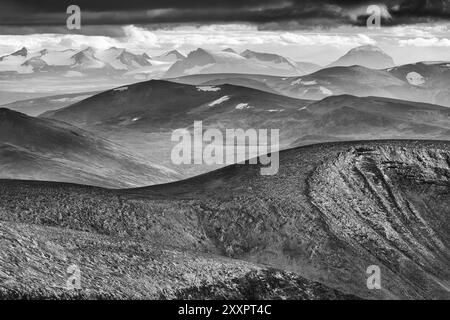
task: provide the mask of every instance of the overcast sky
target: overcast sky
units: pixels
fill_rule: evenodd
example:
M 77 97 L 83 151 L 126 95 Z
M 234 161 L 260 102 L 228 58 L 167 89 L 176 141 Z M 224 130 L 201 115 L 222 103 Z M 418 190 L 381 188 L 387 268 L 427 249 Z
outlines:
M 231 47 L 238 51 L 249 49 L 279 53 L 297 60 L 327 64 L 351 48 L 364 44 L 376 44 L 392 56 L 398 64 L 426 60 L 450 60 L 450 0 L 396 0 L 374 1 L 338 0 L 245 0 L 199 0 L 195 1 L 179 0 L 129 0 L 125 1 L 63 0 L 0 0 L 0 55 L 16 50 L 23 46 L 36 50 L 47 48 L 52 49 L 81 48 L 88 46 L 107 48 L 112 46 L 125 47 L 131 50 L 156 54 L 167 50 L 176 49 L 186 53 L 195 48 L 220 49 Z M 81 7 L 82 28 L 78 31 L 66 30 L 66 7 L 72 3 Z M 367 7 L 372 4 L 380 5 L 383 17 L 381 30 L 370 30 L 366 27 Z

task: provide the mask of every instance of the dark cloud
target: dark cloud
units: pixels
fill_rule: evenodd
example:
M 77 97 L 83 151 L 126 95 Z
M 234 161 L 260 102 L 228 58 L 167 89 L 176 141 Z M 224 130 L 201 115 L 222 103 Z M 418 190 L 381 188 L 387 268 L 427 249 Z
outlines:
M 301 27 L 309 26 L 364 25 L 366 20 L 364 12 L 356 19 L 348 14 L 349 11 L 376 3 L 386 5 L 392 19 L 384 19 L 383 23 L 391 25 L 441 20 L 450 20 L 450 0 L 365 0 L 361 1 L 353 0 L 205 0 L 188 1 L 184 0 L 124 0 L 120 1 L 102 0 L 98 1 L 90 0 L 3 0 L 0 4 L 0 17 L 1 33 L 5 33 L 5 26 L 14 26 L 23 31 L 30 27 L 36 29 L 55 28 L 65 25 L 67 5 L 76 4 L 82 8 L 82 22 L 84 26 L 99 25 L 145 24 L 242 22 L 257 23 L 263 28 L 273 25 L 279 28 L 296 26 Z M 97 32 L 103 31 L 99 28 Z

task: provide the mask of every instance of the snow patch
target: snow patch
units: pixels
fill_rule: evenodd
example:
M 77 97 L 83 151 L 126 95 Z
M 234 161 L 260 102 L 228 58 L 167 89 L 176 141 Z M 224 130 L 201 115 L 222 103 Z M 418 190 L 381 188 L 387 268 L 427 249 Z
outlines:
M 234 108 L 240 110 L 244 109 L 248 109 L 252 107 L 247 104 L 249 103 L 241 103 L 239 104 Z
M 321 86 L 319 88 L 321 92 L 325 95 L 332 95 L 333 93 L 332 91 L 325 87 Z
M 117 91 L 122 92 L 128 90 L 128 87 L 120 87 L 115 89 L 112 91 Z
M 91 96 L 89 95 L 83 95 L 79 96 L 73 97 L 68 97 L 56 99 L 51 99 L 50 102 L 57 102 L 66 103 L 77 102 L 87 98 Z
M 314 80 L 308 81 L 304 81 L 300 78 L 296 80 L 295 79 L 292 83 L 291 81 L 291 85 L 299 85 L 301 84 L 307 86 L 316 85 L 317 83 L 318 82 Z
M 211 107 L 217 105 L 229 100 L 231 98 L 228 96 L 224 96 L 212 102 L 207 106 Z
M 406 76 L 406 78 L 409 84 L 416 86 L 423 85 L 425 82 L 425 78 L 420 74 L 416 72 L 409 72 Z
M 220 91 L 221 89 L 220 87 L 208 86 L 197 86 L 197 90 L 200 91 L 209 92 L 207 91 L 217 92 L 215 91 Z

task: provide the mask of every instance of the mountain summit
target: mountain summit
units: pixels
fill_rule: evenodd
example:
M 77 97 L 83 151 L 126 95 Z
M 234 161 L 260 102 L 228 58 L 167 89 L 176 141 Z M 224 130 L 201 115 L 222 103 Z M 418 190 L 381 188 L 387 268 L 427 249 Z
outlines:
M 365 45 L 354 48 L 349 51 L 343 56 L 336 61 L 329 65 L 332 66 L 349 66 L 358 65 L 373 69 L 384 69 L 395 66 L 393 59 L 381 49 L 379 47 L 371 45 Z

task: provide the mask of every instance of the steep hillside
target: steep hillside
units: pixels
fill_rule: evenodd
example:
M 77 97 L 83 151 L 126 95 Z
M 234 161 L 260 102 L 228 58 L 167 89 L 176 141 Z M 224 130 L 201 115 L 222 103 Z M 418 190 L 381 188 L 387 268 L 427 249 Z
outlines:
M 447 226 L 450 213 L 450 143 L 421 141 L 374 141 L 324 144 L 288 150 L 280 153 L 280 170 L 276 176 L 260 176 L 258 165 L 235 165 L 194 178 L 176 183 L 145 188 L 116 191 L 50 183 L 4 181 L 0 182 L 0 199 L 1 241 L 31 241 L 29 247 L 33 262 L 38 252 L 51 250 L 51 264 L 58 260 L 78 263 L 84 272 L 88 289 L 113 294 L 119 285 L 125 289 L 119 291 L 121 295 L 144 274 L 145 281 L 157 283 L 162 275 L 188 271 L 190 275 L 169 277 L 169 296 L 173 295 L 172 278 L 188 288 L 192 283 L 187 280 L 219 272 L 222 276 L 209 278 L 207 287 L 217 288 L 219 282 L 224 295 L 229 293 L 230 274 L 247 275 L 255 262 L 295 274 L 275 276 L 281 283 L 290 277 L 301 276 L 347 293 L 366 298 L 449 298 L 450 230 Z M 15 270 L 19 270 L 27 255 L 20 247 L 9 246 L 10 251 L 1 250 L 4 278 L 10 279 L 1 286 L 6 294 L 28 292 L 26 287 L 18 287 Z M 61 261 L 54 273 L 48 273 L 44 278 L 25 270 L 20 273 L 24 284 L 32 283 L 37 292 L 49 293 L 48 284 L 61 281 Z M 381 268 L 381 290 L 370 290 L 366 288 L 367 267 L 375 264 Z M 56 228 L 46 249 L 37 236 L 49 227 Z M 75 234 L 79 239 L 68 253 L 67 242 L 57 239 L 60 234 Z M 148 253 L 152 258 L 150 264 L 141 265 L 141 257 Z M 155 267 L 160 261 L 173 261 L 173 267 Z M 196 292 L 195 297 L 203 298 L 204 286 L 187 292 Z M 201 272 L 211 263 L 222 271 Z M 121 242 L 120 249 L 109 240 L 109 235 Z M 109 275 L 102 283 L 98 282 L 96 274 Z M 169 247 L 174 248 L 161 256 L 156 251 Z M 104 253 L 96 258 L 88 256 L 99 249 Z M 263 284 L 267 281 L 269 273 L 262 271 Z M 133 245 L 128 241 L 152 244 L 145 246 Z M 178 259 L 180 251 L 185 252 L 182 264 Z M 156 295 L 162 290 L 151 286 Z M 219 256 L 236 258 L 231 261 Z M 210 262 L 203 260 L 206 253 Z M 129 271 L 140 267 L 140 272 Z M 88 232 L 83 234 L 72 230 Z

